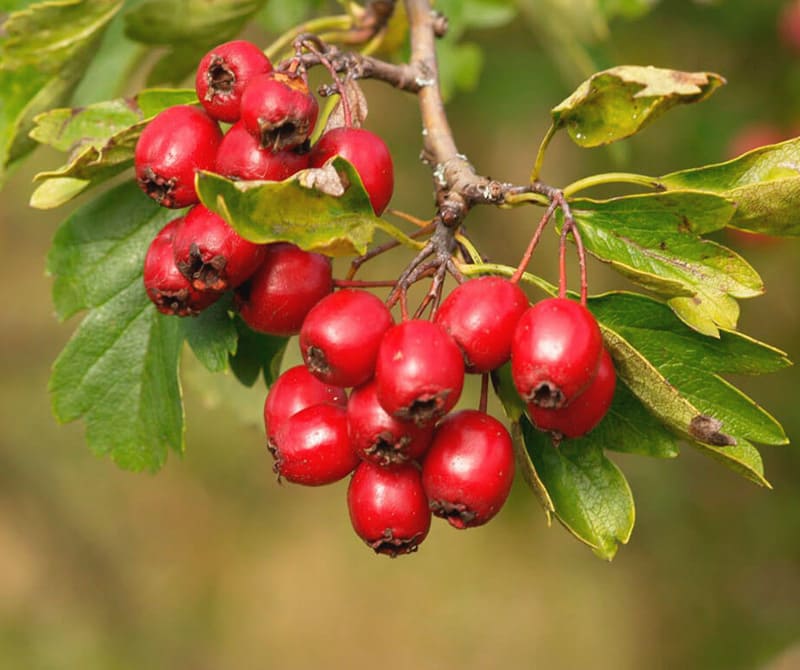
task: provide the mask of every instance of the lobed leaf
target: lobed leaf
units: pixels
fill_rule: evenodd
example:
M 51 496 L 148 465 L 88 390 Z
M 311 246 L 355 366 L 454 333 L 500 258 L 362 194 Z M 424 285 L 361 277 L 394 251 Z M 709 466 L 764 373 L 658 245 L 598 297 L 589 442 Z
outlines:
M 281 363 L 289 338 L 269 335 L 252 330 L 241 318 L 234 318 L 234 324 L 238 334 L 238 345 L 236 351 L 231 353 L 229 357 L 230 368 L 242 384 L 249 387 L 253 386 L 262 375 L 268 388 L 279 375 Z
M 229 369 L 229 357 L 236 354 L 239 337 L 232 312 L 232 295 L 228 293 L 210 307 L 204 310 L 196 317 L 181 319 L 182 333 L 198 361 L 210 372 L 221 372 Z

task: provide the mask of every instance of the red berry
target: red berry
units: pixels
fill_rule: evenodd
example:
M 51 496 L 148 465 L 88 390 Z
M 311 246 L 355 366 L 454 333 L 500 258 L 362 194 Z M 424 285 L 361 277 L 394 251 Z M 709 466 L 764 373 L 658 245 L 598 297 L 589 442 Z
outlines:
M 248 83 L 254 76 L 270 72 L 272 68 L 270 60 L 255 44 L 244 40 L 234 40 L 220 45 L 212 49 L 202 58 L 196 71 L 195 86 L 198 98 L 212 118 L 229 123 L 234 123 L 239 119 L 241 97 Z
M 137 181 L 141 189 L 162 206 L 170 208 L 181 208 L 199 202 L 195 187 L 195 174 L 197 170 L 212 170 L 222 135 L 218 124 L 201 109 L 185 105 L 178 105 L 164 110 L 152 119 L 143 130 L 136 145 L 134 159 Z
M 347 429 L 347 414 L 343 407 L 331 404 L 318 404 L 299 411 L 286 419 L 276 432 L 273 439 L 268 442 L 268 447 L 275 460 L 273 469 L 279 476 L 291 482 L 311 486 L 325 485 L 340 480 L 352 471 L 360 461 L 349 445 Z
M 333 290 L 332 272 L 330 259 L 323 255 L 304 251 L 290 243 L 274 243 L 267 246 L 264 259 L 252 277 L 237 290 L 236 297 L 238 310 L 246 323 L 255 330 L 275 335 L 290 336 L 298 333 L 307 314 L 316 303 Z
M 250 81 L 242 96 L 241 109 L 241 118 L 247 130 L 257 138 L 262 148 L 268 148 L 274 151 L 294 148 L 304 143 L 312 133 L 318 114 L 318 103 L 302 77 L 278 72 L 273 72 L 257 76 Z
M 598 324 L 588 309 L 579 303 L 565 298 L 550 298 L 541 301 L 527 310 L 521 317 L 513 334 L 511 359 L 513 380 L 517 389 L 524 400 L 546 408 L 559 408 L 567 405 L 588 387 L 596 373 L 603 347 L 602 338 Z
M 343 407 L 347 406 L 347 395 L 343 389 L 325 384 L 309 373 L 305 366 L 298 365 L 283 372 L 275 381 L 270 388 L 265 400 L 264 409 L 264 419 L 267 438 L 272 440 L 288 418 L 301 411 L 311 406 L 321 404 L 333 404 Z
M 269 149 L 262 149 L 257 139 L 247 131 L 242 122 L 238 122 L 230 128 L 223 138 L 218 151 L 214 167 L 215 172 L 231 179 L 282 181 L 299 171 L 308 167 L 310 154 L 287 150 L 275 152 Z
M 616 375 L 612 360 L 607 351 L 603 349 L 597 373 L 587 389 L 568 405 L 559 409 L 550 409 L 539 407 L 532 403 L 528 404 L 528 413 L 534 425 L 541 430 L 552 432 L 568 438 L 575 438 L 586 434 L 596 427 L 605 415 L 612 403 L 616 382 Z
M 219 298 L 220 294 L 199 291 L 193 288 L 189 281 L 180 273 L 175 263 L 172 245 L 174 234 L 184 218 L 180 217 L 166 224 L 149 245 L 144 262 L 143 279 L 147 295 L 161 313 L 180 316 L 196 315 Z
M 458 347 L 442 327 L 429 321 L 415 319 L 406 321 L 390 328 L 385 334 L 380 345 L 377 359 L 375 376 L 379 401 L 388 414 L 405 421 L 413 421 L 419 426 L 429 425 L 449 411 L 458 402 L 464 382 L 464 365 L 462 355 Z
M 347 387 L 357 386 L 372 378 L 378 351 L 383 335 L 393 324 L 393 318 L 389 310 L 381 300 L 365 290 L 344 289 L 323 298 L 310 310 L 303 323 L 300 331 L 299 342 L 304 361 L 311 372 L 324 382 L 338 386 Z
M 339 127 L 328 131 L 320 137 L 311 152 L 311 167 L 321 168 L 328 160 L 337 155 L 341 156 L 351 163 L 359 175 L 376 214 L 380 215 L 385 209 L 392 197 L 394 182 L 393 162 L 388 148 L 380 137 L 363 128 Z
M 358 465 L 350 482 L 347 495 L 350 518 L 355 531 L 375 552 L 393 557 L 415 551 L 427 535 L 430 527 L 431 515 L 422 485 L 419 471 L 411 464 L 388 469 L 364 461 Z
M 785 47 L 796 53 L 800 53 L 800 0 L 789 0 L 783 7 L 779 14 L 778 25 L 778 34 Z
M 363 459 L 385 467 L 401 464 L 420 458 L 428 448 L 433 434 L 433 426 L 420 428 L 411 422 L 400 421 L 386 413 L 377 398 L 377 385 L 373 380 L 352 391 L 347 407 L 349 431 L 351 446 L 358 455 Z
M 466 370 L 473 373 L 484 373 L 496 369 L 509 360 L 511 353 L 511 342 L 514 329 L 521 316 L 528 307 L 528 300 L 523 290 L 515 283 L 501 277 L 483 276 L 465 282 L 454 289 L 443 301 L 434 320 L 445 329 L 460 347 L 464 355 Z
M 438 426 L 422 467 L 423 484 L 434 515 L 445 518 L 455 528 L 467 528 L 484 524 L 496 515 L 508 497 L 514 477 L 514 455 L 511 437 L 503 425 L 488 414 L 475 410 L 464 410 L 447 416 Z
M 267 246 L 253 243 L 241 237 L 220 217 L 201 205 L 196 205 L 187 214 L 175 233 L 173 244 L 176 265 L 197 290 L 223 291 L 238 286 L 252 275 L 265 256 Z

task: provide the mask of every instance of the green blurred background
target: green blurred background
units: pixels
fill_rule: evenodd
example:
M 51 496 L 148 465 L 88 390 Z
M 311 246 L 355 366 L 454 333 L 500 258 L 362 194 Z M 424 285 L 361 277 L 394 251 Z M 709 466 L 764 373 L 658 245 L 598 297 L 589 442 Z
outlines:
M 86 449 L 81 425 L 58 426 L 51 417 L 46 386 L 51 364 L 78 321 L 60 324 L 54 319 L 44 267 L 48 245 L 63 212 L 38 212 L 26 208 L 34 172 L 59 164 L 61 156 L 39 150 L 6 184 L 0 209 L 0 278 L 5 304 L 0 319 L 0 667 L 28 669 L 396 668 L 701 669 L 800 668 L 800 456 L 796 445 L 762 450 L 773 491 L 762 490 L 687 449 L 673 462 L 612 454 L 629 479 L 637 502 L 637 524 L 630 542 L 610 564 L 597 559 L 556 524 L 549 529 L 534 497 L 518 482 L 504 511 L 486 527 L 458 533 L 439 521 L 417 554 L 392 560 L 372 555 L 350 529 L 345 502 L 346 482 L 317 490 L 276 484 L 264 443 L 260 415 L 265 389 L 241 390 L 229 379 L 211 379 L 186 355 L 184 375 L 188 450 L 156 475 L 125 473 Z M 617 150 L 578 150 L 562 137 L 553 142 L 542 177 L 556 186 L 599 170 L 622 169 L 655 174 L 725 159 L 737 133 L 764 123 L 786 136 L 800 132 L 800 56 L 777 38 L 781 0 L 740 0 L 716 3 L 665 0 L 637 21 L 614 21 L 606 43 L 591 45 L 586 52 L 601 65 L 631 63 L 721 72 L 730 83 L 702 106 L 678 109 Z M 580 81 L 580 69 L 562 47 L 579 35 L 578 25 L 562 46 L 543 36 L 542 11 L 552 4 L 581 12 L 579 0 L 529 1 L 522 19 L 501 28 L 466 34 L 484 48 L 485 66 L 475 89 L 452 97 L 450 114 L 458 144 L 482 174 L 524 183 L 552 108 Z M 766 280 L 766 296 L 742 303 L 741 329 L 800 358 L 800 246 L 794 240 L 755 244 L 722 237 L 744 253 Z M 431 214 L 429 171 L 419 163 L 419 120 L 414 98 L 366 84 L 372 112 L 366 126 L 384 135 L 394 153 L 398 172 L 394 206 L 424 217 Z M 467 223 L 476 243 L 493 260 L 514 264 L 534 224 L 535 212 L 474 211 Z M 790 437 L 800 440 L 800 372 L 793 368 L 766 378 L 735 380 L 783 423 Z M 592 292 L 629 286 L 593 263 L 589 279 Z M 555 278 L 551 238 L 533 259 L 536 272 Z M 408 259 L 401 251 L 369 269 L 376 276 L 390 276 Z M 298 360 L 294 342 L 286 364 Z

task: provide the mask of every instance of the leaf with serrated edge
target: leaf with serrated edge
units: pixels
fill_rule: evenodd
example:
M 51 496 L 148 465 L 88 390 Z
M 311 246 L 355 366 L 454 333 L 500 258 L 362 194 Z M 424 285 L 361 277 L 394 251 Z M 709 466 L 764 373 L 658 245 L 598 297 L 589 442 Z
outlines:
M 232 297 L 229 293 L 195 317 L 181 319 L 182 333 L 198 361 L 210 372 L 221 372 L 227 370 L 229 366 L 229 357 L 236 354 L 238 339 L 238 333 L 232 314 Z
M 696 189 L 721 194 L 737 204 L 737 209 L 729 224 L 732 227 L 775 235 L 800 236 L 800 218 L 796 217 L 800 205 L 800 137 L 782 143 L 761 147 L 726 162 L 672 173 L 660 178 L 660 182 L 667 190 Z
M 199 172 L 196 179 L 197 191 L 204 205 L 223 218 L 244 238 L 257 243 L 289 241 L 304 249 L 334 256 L 364 253 L 380 220 L 374 214 L 367 194 L 354 167 L 342 157 L 335 157 L 332 164 L 343 178 L 346 187 L 342 195 L 337 197 L 303 185 L 314 170 L 303 170 L 284 181 L 276 182 L 259 181 L 235 182 L 210 172 Z
M 646 66 L 627 65 L 615 67 L 595 74 L 581 84 L 572 95 L 551 110 L 555 128 L 566 127 L 570 136 L 577 145 L 584 147 L 594 147 L 617 141 L 633 135 L 675 105 L 703 101 L 726 81 L 718 74 L 707 72 L 685 72 Z

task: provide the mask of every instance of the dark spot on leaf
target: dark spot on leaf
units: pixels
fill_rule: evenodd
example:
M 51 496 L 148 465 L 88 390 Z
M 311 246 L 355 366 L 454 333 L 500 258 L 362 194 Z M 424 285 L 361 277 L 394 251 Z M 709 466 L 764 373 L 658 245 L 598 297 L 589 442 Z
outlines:
M 737 444 L 736 438 L 721 432 L 722 425 L 721 421 L 710 416 L 701 414 L 694 417 L 691 421 L 689 427 L 689 431 L 692 436 L 699 441 L 715 446 L 733 446 Z

